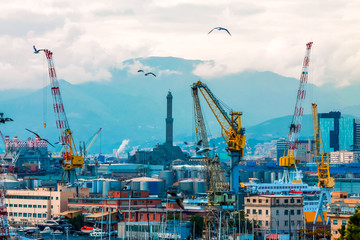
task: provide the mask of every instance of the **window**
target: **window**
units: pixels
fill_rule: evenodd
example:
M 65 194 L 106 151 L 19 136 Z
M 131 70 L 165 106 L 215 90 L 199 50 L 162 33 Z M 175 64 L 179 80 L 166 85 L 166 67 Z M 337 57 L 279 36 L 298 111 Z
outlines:
M 247 202 L 250 203 L 250 199 L 247 199 Z
M 285 198 L 284 203 L 288 203 L 288 199 L 286 199 Z
M 301 215 L 301 210 L 297 210 L 297 215 Z
M 333 224 L 336 225 L 338 224 L 338 220 L 333 220 Z
M 13 213 L 12 212 L 8 212 L 9 216 L 13 216 Z
M 301 199 L 297 199 L 297 203 L 301 203 Z
M 276 215 L 279 215 L 279 210 L 276 210 Z
M 268 203 L 268 199 L 267 198 L 265 202 Z
M 43 205 L 43 208 L 46 208 L 46 205 Z
M 262 226 L 262 221 L 260 219 L 258 222 L 259 227 L 260 226 Z
M 23 207 L 23 205 L 21 204 L 19 204 L 19 207 Z
M 26 217 L 27 217 L 27 213 L 23 213 L 23 216 Z
M 153 216 L 153 220 L 156 220 L 156 213 L 154 213 Z
M 41 218 L 41 214 L 39 213 L 37 217 L 40 218 Z
M 45 218 L 47 217 L 47 214 L 42 214 L 44 219 Z
M 10 207 L 13 207 L 13 204 L 10 204 Z
M 131 213 L 131 217 L 132 219 L 135 218 L 135 214 L 133 213 Z
M 301 226 L 301 221 L 297 221 L 297 226 Z
M 129 203 L 129 201 L 121 201 L 121 205 L 128 205 Z
M 33 217 L 36 218 L 36 213 L 33 213 Z
M 255 214 L 256 214 L 256 209 L 253 209 L 252 213 Z
M 342 225 L 346 225 L 347 223 L 347 221 L 346 220 L 342 220 Z
M 22 217 L 22 213 L 19 213 L 19 217 Z
M 143 218 L 143 214 L 140 214 L 140 218 L 142 221 Z
M 294 210 L 290 210 L 290 214 L 292 215 L 296 214 L 294 213 L 295 211 Z
M 284 221 L 284 225 L 287 226 L 288 226 L 288 221 L 286 221 L 288 220 Z
M 284 213 L 284 215 L 288 215 L 288 210 L 285 210 Z
M 250 214 L 250 209 L 247 209 L 247 214 Z
M 18 204 L 14 204 L 14 207 L 18 207 Z
M 56 197 L 56 201 L 57 200 L 60 198 Z
M 265 224 L 267 227 L 269 224 L 269 222 L 267 220 Z
M 97 204 L 104 204 L 104 200 L 94 200 L 94 203 Z
M 293 221 L 291 221 L 291 226 L 295 226 L 295 222 Z
M 267 209 L 266 211 L 266 215 L 268 215 L 269 211 Z
M 37 205 L 33 205 L 33 208 L 37 208 Z
M 41 205 L 36 206 L 39 208 L 41 208 Z
M 28 207 L 27 204 L 24 204 L 24 208 L 27 208 Z
M 290 203 L 294 203 L 296 201 L 292 198 L 290 201 Z
M 17 212 L 14 212 L 14 216 L 17 217 Z
M 31 208 L 32 208 L 32 205 L 29 204 L 28 207 Z
M 5 204 L 5 207 L 8 207 L 8 204 Z
M 51 205 L 51 209 L 53 209 L 53 205 Z
M 276 203 L 279 204 L 279 199 L 276 199 Z
M 278 228 L 280 225 L 279 220 L 276 221 L 277 223 Z
M 256 203 L 256 199 L 253 199 L 253 203 Z
M 260 209 L 259 208 L 258 214 L 261 215 L 262 214 L 262 210 Z
M 259 199 L 259 203 L 262 203 L 262 199 Z

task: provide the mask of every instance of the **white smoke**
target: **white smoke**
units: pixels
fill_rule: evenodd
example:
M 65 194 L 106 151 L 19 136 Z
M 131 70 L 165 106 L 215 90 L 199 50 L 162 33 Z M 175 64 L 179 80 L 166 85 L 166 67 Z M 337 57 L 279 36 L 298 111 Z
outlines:
M 118 149 L 116 153 L 116 157 L 118 161 L 119 159 L 119 155 L 125 151 L 125 149 L 129 143 L 131 141 L 128 139 L 124 139 Z

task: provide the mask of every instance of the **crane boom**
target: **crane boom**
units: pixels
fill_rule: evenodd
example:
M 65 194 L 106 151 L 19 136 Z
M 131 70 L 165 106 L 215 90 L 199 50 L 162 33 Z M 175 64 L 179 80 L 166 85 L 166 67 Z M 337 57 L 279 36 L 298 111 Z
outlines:
M 292 119 L 287 140 L 287 146 L 284 153 L 284 156 L 279 158 L 279 166 L 294 168 L 298 162 L 295 158 L 295 152 L 298 147 L 298 139 L 301 128 L 301 125 L 303 113 L 304 110 L 302 106 L 306 96 L 306 89 L 305 89 L 308 79 L 308 73 L 310 58 L 310 54 L 313 42 L 306 43 L 306 53 L 303 61 L 302 72 L 301 72 L 299 88 L 297 94 L 297 96 L 294 113 Z
M 40 51 L 44 52 L 47 60 L 48 66 L 48 70 L 51 86 L 51 92 L 53 100 L 53 109 L 55 114 L 57 118 L 56 123 L 57 128 L 59 132 L 59 143 L 63 146 L 65 151 L 62 155 L 64 157 L 60 161 L 60 163 L 67 174 L 67 181 L 72 184 L 75 180 L 76 174 L 75 169 L 83 166 L 83 157 L 77 155 L 77 151 L 66 115 L 63 103 L 58 80 L 57 77 L 53 60 L 53 54 L 50 50 L 46 49 L 36 49 L 34 45 L 35 54 L 39 53 Z
M 90 149 L 95 141 L 99 135 L 102 129 L 101 127 L 94 136 L 91 141 L 86 148 L 85 152 L 87 153 Z
M 335 182 L 334 178 L 330 176 L 330 168 L 329 157 L 328 153 L 325 153 L 324 150 L 321 134 L 320 129 L 320 125 L 319 121 L 317 108 L 317 104 L 313 103 L 312 104 L 313 128 L 314 132 L 315 148 L 315 152 L 314 156 L 316 161 L 317 166 L 318 178 L 318 186 L 322 188 L 334 188 L 335 184 Z
M 222 135 L 224 139 L 228 146 L 228 151 L 233 155 L 237 154 L 237 161 L 240 161 L 240 159 L 244 154 L 244 152 L 246 137 L 244 134 L 245 132 L 244 128 L 241 128 L 241 118 L 242 112 L 231 112 L 229 117 L 228 113 L 223 109 L 219 101 L 211 91 L 208 86 L 200 81 L 193 84 L 193 89 L 195 88 L 199 89 L 206 101 L 215 116 L 221 127 L 222 131 Z

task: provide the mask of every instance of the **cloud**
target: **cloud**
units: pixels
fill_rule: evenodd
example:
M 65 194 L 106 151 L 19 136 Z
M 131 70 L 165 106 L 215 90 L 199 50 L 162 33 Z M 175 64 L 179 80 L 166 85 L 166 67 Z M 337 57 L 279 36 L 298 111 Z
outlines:
M 139 0 L 127 1 L 108 0 L 101 2 L 60 0 L 54 1 L 27 1 L 16 0 L 0 2 L 0 47 L 2 51 L 0 58 L 0 88 L 42 88 L 43 62 L 32 54 L 32 44 L 52 50 L 59 77 L 73 83 L 89 81 L 105 81 L 111 78 L 110 69 L 121 67 L 124 60 L 153 56 L 173 56 L 187 59 L 204 60 L 204 64 L 198 66 L 194 73 L 207 78 L 222 76 L 250 69 L 261 71 L 272 71 L 282 75 L 299 78 L 306 42 L 314 41 L 311 64 L 310 81 L 318 85 L 329 83 L 339 86 L 350 85 L 360 81 L 360 71 L 358 67 L 360 63 L 360 35 L 357 31 L 360 21 L 360 3 L 355 0 L 345 1 L 335 0 L 330 2 L 294 0 L 291 4 L 281 1 L 272 2 L 261 0 L 251 3 L 245 0 L 231 1 L 199 0 L 195 2 L 190 0 L 180 1 L 153 0 L 148 2 Z M 225 26 L 231 31 L 232 37 L 220 32 L 208 35 L 207 31 L 217 26 Z M 174 72 L 163 72 L 164 74 L 178 74 Z

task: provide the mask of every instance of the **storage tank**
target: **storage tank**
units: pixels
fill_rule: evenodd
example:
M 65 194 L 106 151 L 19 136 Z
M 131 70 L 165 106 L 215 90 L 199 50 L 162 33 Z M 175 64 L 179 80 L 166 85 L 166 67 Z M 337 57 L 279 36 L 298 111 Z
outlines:
M 193 188 L 194 194 L 197 194 L 206 193 L 206 188 L 205 181 L 201 180 L 197 180 L 199 181 L 194 181 L 193 184 Z
M 180 179 L 184 179 L 185 177 L 185 171 L 183 170 L 176 170 L 176 178 L 178 182 Z
M 166 189 L 173 185 L 174 181 L 174 175 L 172 171 L 160 171 L 159 174 L 159 178 L 163 180 L 164 180 L 164 184 Z
M 140 182 L 140 190 L 145 191 L 149 191 L 149 183 L 144 181 L 145 182 Z
M 182 180 L 184 181 L 180 181 L 179 184 L 180 191 L 185 192 L 183 193 L 192 194 L 193 192 L 193 181 L 191 180 Z

